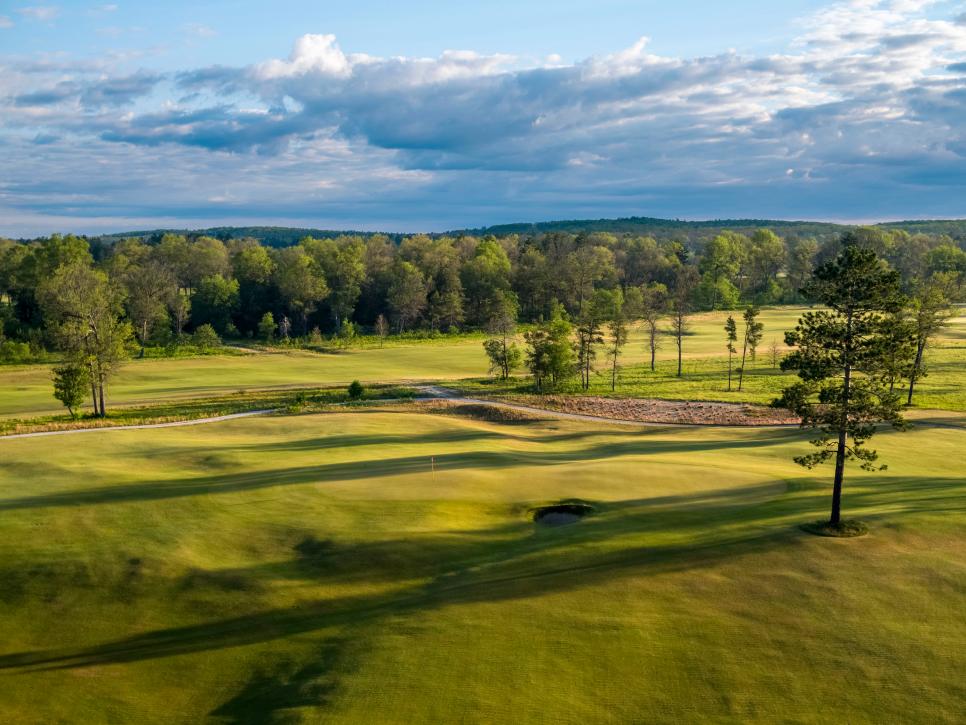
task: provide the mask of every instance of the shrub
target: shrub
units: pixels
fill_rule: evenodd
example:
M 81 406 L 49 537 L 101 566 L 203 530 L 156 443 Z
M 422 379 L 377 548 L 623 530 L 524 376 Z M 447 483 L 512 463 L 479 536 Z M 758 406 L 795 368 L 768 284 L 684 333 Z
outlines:
M 362 398 L 365 392 L 363 385 L 358 380 L 354 380 L 348 387 L 348 395 L 351 400 L 358 400 Z
M 0 343 L 0 362 L 11 363 L 27 363 L 32 361 L 35 357 L 32 352 L 28 343 L 10 340 L 6 340 Z
M 206 323 L 197 328 L 192 335 L 192 343 L 202 351 L 207 351 L 213 348 L 220 346 L 221 341 L 218 335 L 212 325 Z
M 261 339 L 268 343 L 272 342 L 275 334 L 276 325 L 273 316 L 271 312 L 265 312 L 258 325 L 258 334 Z

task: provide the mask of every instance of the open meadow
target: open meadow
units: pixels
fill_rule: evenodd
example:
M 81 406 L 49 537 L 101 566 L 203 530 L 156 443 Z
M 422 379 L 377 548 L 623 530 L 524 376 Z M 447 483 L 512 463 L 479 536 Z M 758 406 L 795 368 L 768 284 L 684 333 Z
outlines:
M 480 722 L 957 722 L 962 716 L 966 662 L 966 528 L 963 415 L 949 414 L 906 433 L 883 433 L 877 441 L 888 472 L 851 472 L 844 499 L 847 512 L 870 523 L 871 535 L 850 541 L 809 536 L 795 526 L 828 514 L 828 472 L 803 472 L 789 458 L 807 446 L 796 429 L 637 429 L 550 419 L 503 423 L 426 412 L 411 406 L 316 415 L 252 418 L 194 428 L 100 433 L 0 441 L 0 696 L 5 722 Z M 573 498 L 594 506 L 594 513 L 571 526 L 547 527 L 532 522 L 532 507 Z

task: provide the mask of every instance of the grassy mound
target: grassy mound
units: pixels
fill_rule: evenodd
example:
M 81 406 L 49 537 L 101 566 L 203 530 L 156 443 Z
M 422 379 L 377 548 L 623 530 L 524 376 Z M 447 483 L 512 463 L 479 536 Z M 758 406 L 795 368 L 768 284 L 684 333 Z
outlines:
M 801 524 L 799 528 L 808 533 L 820 536 L 842 538 L 847 538 L 865 536 L 868 532 L 868 527 L 863 521 L 854 520 L 843 520 L 834 526 L 828 521 L 820 521 Z

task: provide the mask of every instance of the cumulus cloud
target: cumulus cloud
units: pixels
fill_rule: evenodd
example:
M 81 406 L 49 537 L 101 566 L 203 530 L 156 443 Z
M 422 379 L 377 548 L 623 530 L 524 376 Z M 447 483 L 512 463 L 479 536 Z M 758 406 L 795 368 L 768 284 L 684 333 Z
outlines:
M 290 213 L 365 213 L 369 218 L 411 223 L 418 213 L 425 227 L 566 214 L 640 213 L 685 216 L 742 215 L 868 217 L 875 215 L 960 214 L 966 178 L 966 26 L 958 18 L 935 18 L 929 0 L 851 0 L 827 6 L 805 20 L 801 35 L 785 52 L 755 58 L 732 53 L 696 58 L 667 57 L 649 52 L 647 37 L 625 49 L 569 64 L 554 56 L 536 64 L 513 56 L 449 50 L 436 57 L 382 57 L 343 51 L 334 35 L 310 34 L 297 39 L 289 56 L 239 67 L 212 66 L 165 76 L 144 71 L 119 77 L 96 67 L 84 70 L 20 63 L 0 86 L 0 113 L 11 139 L 25 128 L 52 140 L 42 147 L 84 157 L 81 138 L 137 159 L 162 152 L 170 159 L 184 157 L 195 185 L 211 183 L 222 207 L 285 209 Z M 229 191 L 215 176 L 215 167 L 252 175 Z M 170 198 L 165 214 L 188 212 L 175 192 L 164 193 L 158 180 L 159 199 Z M 19 187 L 15 202 L 38 192 Z

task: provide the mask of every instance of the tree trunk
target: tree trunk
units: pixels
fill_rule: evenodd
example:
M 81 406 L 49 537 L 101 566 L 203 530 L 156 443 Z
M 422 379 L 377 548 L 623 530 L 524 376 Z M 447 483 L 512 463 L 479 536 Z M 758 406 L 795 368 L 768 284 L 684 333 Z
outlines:
M 833 487 L 833 496 L 830 522 L 833 526 L 838 525 L 840 521 L 841 505 L 841 498 L 844 470 L 846 446 L 846 431 L 843 425 L 839 432 L 836 456 Z M 850 374 L 850 368 L 847 368 L 844 393 L 846 402 L 848 399 L 848 393 Z
M 617 363 L 617 350 L 615 347 L 614 353 L 614 357 L 612 369 L 612 392 L 616 391 L 616 385 Z
M 96 381 L 96 375 L 95 375 L 93 363 L 89 362 L 88 367 L 90 378 L 90 382 L 92 397 L 92 403 L 94 415 L 98 416 L 99 412 L 98 407 L 98 401 Z
M 728 369 L 728 392 L 731 392 L 732 388 L 732 354 L 729 350 Z
M 924 352 L 925 342 L 920 340 L 917 346 L 917 353 L 910 377 L 907 400 L 907 405 L 912 405 L 912 401 L 914 388 L 918 375 L 921 364 L 922 358 Z
M 140 349 L 139 358 L 143 359 L 145 355 L 146 342 L 148 331 L 148 323 L 146 320 L 142 322 L 142 326 L 140 338 L 140 342 L 141 344 Z
M 103 378 L 100 378 L 98 386 L 99 390 L 100 412 L 100 417 L 102 418 L 106 417 L 105 399 L 104 392 L 104 383 Z
M 677 339 L 678 358 L 677 371 L 677 377 L 682 377 L 682 338 L 680 334 L 678 334 Z
M 852 315 L 850 310 L 847 319 L 845 349 L 842 409 L 842 417 L 839 426 L 833 487 L 833 497 L 830 524 L 836 526 L 840 523 L 841 515 L 841 498 L 843 482 L 847 435 L 847 427 L 849 412 L 851 373 Z
M 738 391 L 741 392 L 743 385 L 743 377 L 745 366 L 747 351 L 747 334 L 746 334 L 743 347 L 742 362 L 741 366 L 739 369 L 739 378 Z

